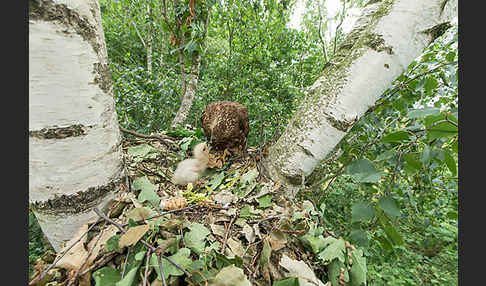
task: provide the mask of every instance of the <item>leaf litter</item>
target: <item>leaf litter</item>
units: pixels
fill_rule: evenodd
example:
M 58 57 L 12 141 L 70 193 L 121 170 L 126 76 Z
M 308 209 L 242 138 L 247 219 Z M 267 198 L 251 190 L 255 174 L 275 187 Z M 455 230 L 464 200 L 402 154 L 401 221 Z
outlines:
M 257 148 L 249 148 L 246 156 L 232 157 L 224 153 L 210 153 L 210 166 L 198 181 L 187 186 L 177 186 L 171 183 L 172 174 L 179 161 L 190 156 L 191 144 L 197 144 L 196 140 L 181 140 L 182 149 L 168 148 L 156 139 L 129 138 L 123 140 L 124 159 L 131 185 L 120 190 L 110 205 L 109 217 L 112 223 L 100 218 L 88 234 L 81 238 L 88 230 L 88 224 L 82 226 L 65 247 L 77 242 L 44 277 L 31 285 L 45 285 L 50 282 L 55 282 L 59 285 L 143 285 L 165 285 L 229 285 L 322 285 L 329 286 L 358 285 L 366 280 L 366 261 L 361 250 L 348 247 L 349 243 L 340 238 L 329 236 L 332 232 L 323 233 L 317 219 L 318 212 L 309 201 L 289 200 L 285 196 L 280 181 L 274 182 L 261 175 L 262 163 Z M 325 270 L 339 274 L 335 265 L 349 268 L 345 281 L 328 277 Z M 37 265 L 47 265 L 53 262 L 40 259 Z M 31 279 L 40 275 L 42 267 L 38 267 Z M 114 223 L 126 229 L 123 234 Z M 161 267 L 165 278 L 163 283 Z

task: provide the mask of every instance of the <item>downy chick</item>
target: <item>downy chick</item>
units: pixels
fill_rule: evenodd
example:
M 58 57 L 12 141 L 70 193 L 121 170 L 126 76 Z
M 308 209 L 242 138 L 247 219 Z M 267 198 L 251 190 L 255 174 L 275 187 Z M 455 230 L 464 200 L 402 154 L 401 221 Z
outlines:
M 209 160 L 209 151 L 207 146 L 204 142 L 196 145 L 193 150 L 193 158 L 184 160 L 179 163 L 174 173 L 172 180 L 174 184 L 185 185 L 189 183 L 194 183 L 198 179 L 200 175 L 207 167 Z

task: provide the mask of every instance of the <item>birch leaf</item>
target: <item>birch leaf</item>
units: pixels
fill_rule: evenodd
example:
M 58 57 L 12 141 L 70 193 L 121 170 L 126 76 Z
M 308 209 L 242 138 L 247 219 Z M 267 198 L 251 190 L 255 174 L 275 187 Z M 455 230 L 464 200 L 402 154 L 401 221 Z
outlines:
M 156 189 L 154 185 L 150 182 L 146 176 L 142 176 L 144 177 L 137 178 L 133 183 L 133 189 L 136 190 L 141 190 L 140 195 L 139 193 L 138 200 L 139 202 L 150 201 L 154 206 L 158 206 L 160 202 L 160 198 L 156 192 Z

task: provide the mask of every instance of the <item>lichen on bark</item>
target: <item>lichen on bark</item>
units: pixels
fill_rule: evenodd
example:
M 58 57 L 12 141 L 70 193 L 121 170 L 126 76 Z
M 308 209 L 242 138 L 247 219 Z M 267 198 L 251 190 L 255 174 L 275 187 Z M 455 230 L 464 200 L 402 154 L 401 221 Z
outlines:
M 120 178 L 103 186 L 91 187 L 84 191 L 80 191 L 71 195 L 55 195 L 54 198 L 44 201 L 31 202 L 31 207 L 37 212 L 49 215 L 72 214 L 76 214 L 87 211 L 98 205 L 103 198 L 109 193 L 117 190 L 120 184 L 124 182 L 125 178 Z
M 29 136 L 34 137 L 40 139 L 62 139 L 70 137 L 74 137 L 86 135 L 87 129 L 93 126 L 85 126 L 81 124 L 76 124 L 78 125 L 74 125 L 66 127 L 57 127 L 45 128 L 38 130 L 29 131 Z

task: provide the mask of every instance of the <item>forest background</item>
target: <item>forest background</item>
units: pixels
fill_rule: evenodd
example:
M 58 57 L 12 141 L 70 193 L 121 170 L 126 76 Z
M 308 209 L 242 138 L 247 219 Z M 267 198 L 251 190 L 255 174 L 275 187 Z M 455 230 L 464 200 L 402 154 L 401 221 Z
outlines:
M 173 134 L 203 139 L 198 120 L 207 103 L 220 100 L 238 101 L 248 107 L 250 120 L 249 146 L 271 145 L 283 130 L 305 93 L 333 58 L 356 16 L 369 1 L 363 0 L 338 1 L 322 0 L 296 1 L 274 0 L 252 1 L 246 0 L 189 2 L 179 6 L 172 1 L 100 0 L 106 44 L 114 85 L 114 92 L 119 122 L 122 127 L 146 134 L 170 129 L 192 76 L 196 74 L 196 87 L 185 123 L 193 128 L 171 128 Z M 327 228 L 364 249 L 368 268 L 367 275 L 369 285 L 457 285 L 458 257 L 457 253 L 458 189 L 457 164 L 458 142 L 458 80 L 457 76 L 458 28 L 456 23 L 407 68 L 369 112 L 359 120 L 326 160 L 316 169 L 307 182 L 313 191 L 300 194 L 300 200 L 309 199 L 317 205 Z M 39 228 L 31 214 L 29 220 L 29 259 L 32 264 L 43 252 Z M 176 15 L 192 15 L 190 22 L 178 22 Z

